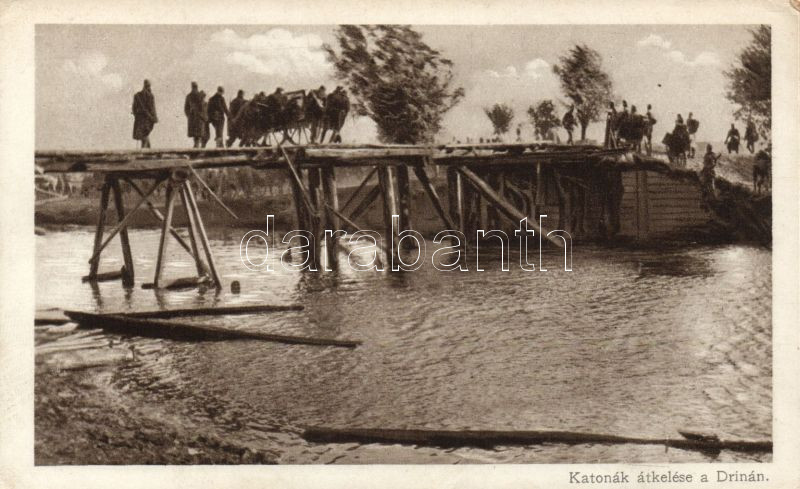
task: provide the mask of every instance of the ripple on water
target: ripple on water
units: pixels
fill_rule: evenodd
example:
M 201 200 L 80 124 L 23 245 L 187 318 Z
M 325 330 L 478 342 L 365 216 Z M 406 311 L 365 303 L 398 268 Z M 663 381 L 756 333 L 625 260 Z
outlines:
M 276 452 L 284 463 L 455 462 L 471 463 L 707 461 L 704 455 L 659 447 L 595 446 L 500 447 L 494 450 L 308 444 L 296 435 L 302 425 L 460 429 L 546 429 L 609 432 L 634 436 L 675 437 L 677 428 L 696 427 L 732 438 L 769 438 L 771 434 L 771 253 L 743 245 L 654 251 L 575 248 L 573 272 L 558 271 L 558 254 L 545 255 L 548 272 L 500 272 L 497 260 L 481 260 L 486 272 L 439 272 L 427 265 L 416 272 L 389 275 L 371 272 L 301 274 L 285 271 L 273 259 L 274 272 L 246 270 L 239 261 L 237 239 L 212 242 L 224 282 L 241 281 L 242 293 L 203 291 L 157 292 L 104 283 L 95 288 L 79 283 L 91 251 L 92 233 L 71 230 L 37 237 L 37 306 L 109 311 L 264 303 L 305 305 L 303 312 L 197 319 L 236 328 L 291 334 L 362 339 L 365 344 L 354 350 L 285 345 L 245 341 L 188 343 L 115 336 L 96 331 L 66 330 L 59 333 L 37 328 L 37 353 L 46 354 L 102 347 L 110 338 L 133 346 L 142 361 L 119 370 L 114 384 L 142 401 L 219 429 L 221 435 L 246 440 Z M 193 270 L 187 254 L 172 246 L 165 275 L 175 277 Z M 134 250 L 156 250 L 157 231 L 132 231 Z M 149 281 L 154 264 L 150 255 L 136 255 L 137 282 Z M 119 253 L 113 247 L 101 266 L 102 270 L 121 267 Z M 721 454 L 719 460 L 750 460 L 738 454 Z

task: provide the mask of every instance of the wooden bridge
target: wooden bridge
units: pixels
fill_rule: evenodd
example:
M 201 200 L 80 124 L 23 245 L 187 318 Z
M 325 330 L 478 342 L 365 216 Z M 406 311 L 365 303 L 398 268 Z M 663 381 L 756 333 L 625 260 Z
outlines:
M 93 172 L 105 175 L 99 202 L 100 210 L 87 282 L 122 278 L 126 286 L 134 283 L 134 265 L 127 231 L 133 215 L 145 206 L 162 224 L 154 281 L 144 286 L 158 288 L 210 283 L 217 287 L 222 285 L 193 189 L 202 187 L 215 197 L 198 170 L 244 166 L 285 171 L 291 184 L 297 227 L 310 233 L 310 255 L 316 264 L 322 258 L 334 261 L 339 241 L 329 235 L 315 243 L 313 236 L 322 236 L 324 229 L 352 231 L 363 229 L 357 221 L 374 201 L 382 201 L 385 238 L 393 235 L 391 215 L 399 215 L 401 230 L 412 229 L 410 174 L 414 174 L 445 229 L 457 230 L 470 237 L 476 229 L 516 229 L 521 221 L 560 247 L 564 242 L 539 227 L 537 216 L 547 214 L 558 230 L 565 230 L 578 239 L 616 236 L 635 220 L 634 237 L 646 237 L 650 215 L 642 215 L 642 191 L 646 189 L 646 175 L 623 179 L 623 172 L 641 166 L 642 160 L 631 156 L 626 149 L 609 149 L 594 145 L 514 144 L 444 145 L 317 145 L 214 149 L 152 149 L 132 151 L 36 151 L 35 162 L 46 172 Z M 198 277 L 165 284 L 161 279 L 170 235 L 194 258 Z M 346 204 L 340 205 L 335 170 L 345 167 L 368 167 L 368 173 Z M 121 239 L 124 267 L 119 272 L 99 273 L 100 256 L 115 236 Z M 175 202 L 180 197 L 187 215 L 188 241 L 173 227 Z M 445 169 L 447 201 L 441 199 L 430 174 L 434 167 Z M 118 222 L 106 235 L 105 226 L 110 197 L 113 201 Z M 120 184 L 125 181 L 138 195 L 138 201 L 126 206 Z M 165 187 L 164 214 L 153 202 L 155 192 Z M 626 204 L 637 216 L 620 219 Z M 633 197 L 633 202 L 622 202 L 625 195 Z M 624 181 L 635 188 L 626 192 Z M 654 160 L 649 164 L 667 166 Z M 230 212 L 219 198 L 218 203 Z

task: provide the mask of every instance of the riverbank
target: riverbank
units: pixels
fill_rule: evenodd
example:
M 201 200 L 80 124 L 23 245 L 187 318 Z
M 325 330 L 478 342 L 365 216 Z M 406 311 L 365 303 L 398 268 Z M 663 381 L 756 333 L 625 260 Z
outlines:
M 270 464 L 275 463 L 269 454 L 222 440 L 197 426 L 187 430 L 184 423 L 171 423 L 167 413 L 150 409 L 145 405 L 135 407 L 122 402 L 119 392 L 112 386 L 112 379 L 116 371 L 134 367 L 136 362 L 117 354 L 114 361 L 88 363 L 52 362 L 52 354 L 42 354 L 37 347 L 35 375 L 35 465 L 79 464 L 84 465 L 173 464 Z
M 281 233 L 294 229 L 295 213 L 290 195 L 269 196 L 224 198 L 225 204 L 238 216 L 238 220 L 231 216 L 215 202 L 207 200 L 197 202 L 207 228 L 265 229 L 267 215 L 274 215 L 274 228 Z M 70 226 L 96 226 L 99 215 L 98 195 L 75 195 L 63 200 L 50 202 L 35 208 L 35 225 L 45 229 L 63 229 Z M 423 189 L 412 183 L 411 196 L 411 212 L 414 228 L 426 235 L 434 235 L 442 229 L 442 224 Z M 355 221 L 366 229 L 383 230 L 383 212 L 381 199 L 377 198 L 370 204 L 364 214 Z M 157 228 L 162 225 L 150 212 L 142 208 L 130 220 L 130 228 Z M 177 227 L 185 227 L 188 223 L 181 203 L 177 201 L 173 224 Z M 340 206 L 345 204 L 357 188 L 340 188 L 339 193 Z M 116 213 L 109 212 L 106 221 L 107 226 L 114 226 L 116 222 Z M 447 193 L 443 183 L 436 187 L 441 199 Z M 360 192 L 363 197 L 374 185 L 370 185 Z M 357 205 L 357 201 L 348 208 L 352 209 Z M 160 204 L 160 197 L 152 199 Z

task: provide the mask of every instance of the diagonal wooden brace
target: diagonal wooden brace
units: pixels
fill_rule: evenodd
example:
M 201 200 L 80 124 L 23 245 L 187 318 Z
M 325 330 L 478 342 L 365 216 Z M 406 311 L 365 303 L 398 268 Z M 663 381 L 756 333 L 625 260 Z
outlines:
M 118 233 L 124 229 L 126 229 L 132 217 L 163 182 L 163 178 L 156 181 L 150 189 L 124 217 L 120 221 L 110 233 L 103 243 L 93 254 L 89 261 L 90 264 L 96 260 L 104 249 L 115 236 Z

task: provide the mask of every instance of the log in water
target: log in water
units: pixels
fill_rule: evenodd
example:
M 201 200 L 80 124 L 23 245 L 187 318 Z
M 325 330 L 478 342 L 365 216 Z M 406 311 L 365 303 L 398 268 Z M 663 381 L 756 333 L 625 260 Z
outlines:
M 451 431 L 443 430 L 330 428 L 326 427 L 307 427 L 301 436 L 308 441 L 330 443 L 366 443 L 409 444 L 447 448 L 471 446 L 472 447 L 489 448 L 500 445 L 585 444 L 619 444 L 664 445 L 675 448 L 716 452 L 724 449 L 745 452 L 772 452 L 772 441 L 721 440 L 710 437 L 673 439 L 640 438 L 603 434 L 562 431 L 514 431 L 468 430 Z
M 299 304 L 289 304 L 287 305 L 260 305 L 228 306 L 205 308 L 194 308 L 150 311 L 142 311 L 122 313 L 116 313 L 115 315 L 138 318 L 161 319 L 167 319 L 176 317 L 207 316 L 249 314 L 288 311 L 300 311 L 304 309 L 304 306 Z
M 76 311 L 64 311 L 65 315 L 74 321 L 84 326 L 99 328 L 120 333 L 142 336 L 183 340 L 212 341 L 240 339 L 249 339 L 291 344 L 302 344 L 322 346 L 333 346 L 353 348 L 361 344 L 361 341 L 323 338 L 290 336 L 259 332 L 229 329 L 210 325 L 169 321 L 157 319 L 129 317 L 121 315 L 99 314 Z

